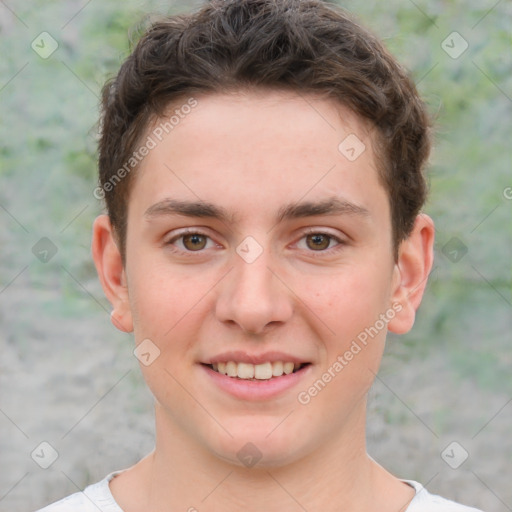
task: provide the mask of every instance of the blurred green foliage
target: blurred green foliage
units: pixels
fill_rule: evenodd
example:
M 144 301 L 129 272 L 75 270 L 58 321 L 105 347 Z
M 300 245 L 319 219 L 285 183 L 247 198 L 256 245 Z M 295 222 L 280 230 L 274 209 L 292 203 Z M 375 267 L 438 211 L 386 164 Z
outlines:
M 510 217 L 512 202 L 504 197 L 504 188 L 512 186 L 510 145 L 512 102 L 512 70 L 510 24 L 512 5 L 508 2 L 436 0 L 411 1 L 397 0 L 361 2 L 352 0 L 338 2 L 381 37 L 391 51 L 410 70 L 436 119 L 436 144 L 429 175 L 431 194 L 426 210 L 434 219 L 437 227 L 435 268 L 413 332 L 400 338 L 403 347 L 418 355 L 443 348 L 455 371 L 493 389 L 512 389 L 507 373 L 512 351 L 508 339 L 511 326 L 510 255 L 512 236 Z M 51 315 L 83 314 L 83 306 L 70 306 L 70 294 L 80 295 L 84 293 L 61 267 L 71 270 L 78 279 L 93 283 L 95 276 L 89 249 L 92 220 L 102 207 L 91 193 L 96 185 L 96 141 L 99 93 L 105 80 L 116 72 L 129 50 L 129 33 L 134 38 L 145 13 L 187 11 L 200 2 L 164 3 L 151 0 L 106 1 L 81 3 L 34 0 L 29 6 L 15 5 L 16 14 L 0 21 L 0 96 L 2 108 L 0 123 L 0 203 L 10 214 L 0 209 L 0 241 L 4 247 L 0 272 L 0 288 L 8 282 L 19 265 L 30 264 L 29 275 L 34 288 L 56 287 L 62 290 L 62 310 L 44 312 Z M 31 246 L 42 236 L 48 236 L 60 248 L 56 257 L 45 266 L 32 259 Z M 48 59 L 41 59 L 27 43 L 46 30 L 59 42 L 59 49 Z M 441 42 L 456 30 L 470 46 L 455 60 L 442 49 Z M 452 262 L 442 249 L 453 236 L 459 238 L 469 251 L 459 262 Z

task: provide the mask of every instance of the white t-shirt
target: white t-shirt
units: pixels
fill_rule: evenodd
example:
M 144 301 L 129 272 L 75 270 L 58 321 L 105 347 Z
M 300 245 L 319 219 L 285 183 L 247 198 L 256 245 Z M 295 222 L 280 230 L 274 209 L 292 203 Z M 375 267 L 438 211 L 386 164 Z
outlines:
M 124 470 L 112 472 L 101 481 L 85 488 L 83 492 L 76 493 L 36 511 L 39 512 L 123 512 L 110 492 L 109 481 Z M 409 480 L 402 480 L 416 490 L 416 494 L 405 512 L 483 512 L 477 509 L 458 504 L 452 501 L 443 498 L 439 496 L 430 494 L 420 483 Z

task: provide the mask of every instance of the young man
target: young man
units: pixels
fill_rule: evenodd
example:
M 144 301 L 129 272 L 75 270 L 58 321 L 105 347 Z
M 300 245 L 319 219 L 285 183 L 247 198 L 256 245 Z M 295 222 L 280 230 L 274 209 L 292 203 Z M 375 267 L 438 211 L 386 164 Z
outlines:
M 155 397 L 156 443 L 154 451 L 130 468 L 109 474 L 103 481 L 42 510 L 46 512 L 235 511 L 354 511 L 363 512 L 476 511 L 430 494 L 417 482 L 397 479 L 368 456 L 365 445 L 365 400 L 379 367 L 388 330 L 401 334 L 411 329 L 432 266 L 434 231 L 432 220 L 420 211 L 427 195 L 423 171 L 430 148 L 428 116 L 412 82 L 380 43 L 343 13 L 318 0 L 212 0 L 197 12 L 153 23 L 114 79 L 104 87 L 98 197 L 105 197 L 108 213 L 94 222 L 93 256 L 103 288 L 113 308 L 112 321 L 122 331 L 133 332 L 144 378 Z

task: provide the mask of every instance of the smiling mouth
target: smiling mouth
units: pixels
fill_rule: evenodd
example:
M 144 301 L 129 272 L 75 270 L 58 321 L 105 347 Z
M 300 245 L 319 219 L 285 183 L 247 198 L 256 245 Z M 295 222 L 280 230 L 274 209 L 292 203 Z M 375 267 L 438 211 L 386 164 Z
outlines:
M 311 363 L 298 363 L 277 361 L 275 362 L 268 362 L 256 365 L 248 363 L 238 363 L 233 360 L 228 362 L 222 362 L 211 364 L 203 364 L 217 373 L 236 379 L 257 381 L 268 380 L 282 377 L 300 371 Z

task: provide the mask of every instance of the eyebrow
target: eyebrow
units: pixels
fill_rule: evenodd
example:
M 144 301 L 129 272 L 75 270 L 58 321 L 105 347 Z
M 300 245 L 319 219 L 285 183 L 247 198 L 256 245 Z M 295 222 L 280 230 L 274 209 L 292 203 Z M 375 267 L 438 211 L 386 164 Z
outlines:
M 313 216 L 324 215 L 353 215 L 365 217 L 370 215 L 370 211 L 361 206 L 346 200 L 335 197 L 333 197 L 317 202 L 306 201 L 299 203 L 291 203 L 280 208 L 276 215 L 276 222 Z M 180 215 L 190 217 L 210 218 L 216 219 L 222 222 L 234 224 L 237 220 L 237 215 L 229 213 L 226 209 L 205 201 L 188 201 L 172 199 L 166 199 L 149 207 L 145 212 L 145 217 L 152 218 L 163 216 Z

